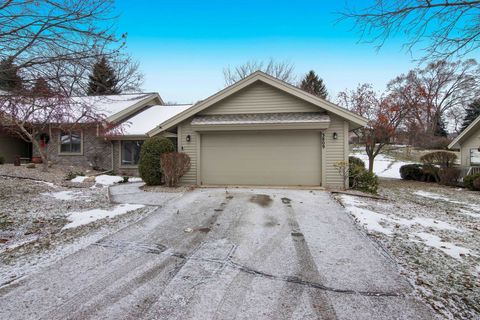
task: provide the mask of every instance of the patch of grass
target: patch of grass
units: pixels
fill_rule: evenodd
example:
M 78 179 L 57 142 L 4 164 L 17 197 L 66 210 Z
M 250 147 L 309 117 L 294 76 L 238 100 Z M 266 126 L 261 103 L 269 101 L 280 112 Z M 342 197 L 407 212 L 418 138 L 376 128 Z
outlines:
M 85 176 L 85 174 L 83 172 L 79 171 L 71 171 L 67 172 L 67 173 L 65 177 L 65 180 L 71 180 L 78 176 Z
M 10 218 L 10 217 L 2 213 L 0 213 L 0 230 L 8 230 L 11 225 L 13 225 L 13 221 Z

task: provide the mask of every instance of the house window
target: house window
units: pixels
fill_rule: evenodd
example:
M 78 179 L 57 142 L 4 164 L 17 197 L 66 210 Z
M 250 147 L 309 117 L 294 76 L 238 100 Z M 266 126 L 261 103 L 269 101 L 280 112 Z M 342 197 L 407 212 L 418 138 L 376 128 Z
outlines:
M 470 152 L 470 165 L 473 166 L 480 166 L 480 153 L 479 149 L 471 149 Z
M 127 165 L 125 166 L 131 165 L 133 166 L 138 164 L 140 156 L 140 151 L 143 144 L 143 143 L 142 139 L 138 141 L 121 141 L 121 165 Z
M 70 132 L 62 132 L 60 135 L 60 153 L 71 154 L 81 154 L 82 150 L 82 136 L 81 132 L 77 132 L 74 131 Z

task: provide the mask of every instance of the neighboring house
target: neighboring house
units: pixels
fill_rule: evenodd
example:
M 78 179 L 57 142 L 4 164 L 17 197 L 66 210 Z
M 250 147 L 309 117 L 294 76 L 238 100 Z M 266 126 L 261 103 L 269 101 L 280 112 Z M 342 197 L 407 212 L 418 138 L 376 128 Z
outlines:
M 7 163 L 13 163 L 17 155 L 21 158 L 31 158 L 31 148 L 29 144 L 20 138 L 17 138 L 7 134 L 0 134 L 0 156 L 4 157 Z
M 474 173 L 480 173 L 480 116 L 470 124 L 465 130 L 460 133 L 458 137 L 453 140 L 448 147 L 450 149 L 460 149 L 460 161 L 461 165 L 464 169 L 464 175 Z
M 178 105 L 174 106 L 154 105 L 138 113 L 121 124 L 121 130 L 116 130 L 111 133 L 107 133 L 106 137 L 110 142 L 112 146 L 112 162 L 111 167 L 117 172 L 127 175 L 138 175 L 138 163 L 140 155 L 140 151 L 144 140 L 148 137 L 147 133 L 161 123 L 192 106 L 190 105 Z M 175 146 L 177 146 L 177 136 L 175 132 L 163 132 L 160 135 L 171 139 Z
M 107 115 L 106 122 L 117 126 L 112 132 L 100 133 L 100 124 L 69 132 L 54 131 L 47 146 L 49 159 L 57 163 L 95 166 L 104 169 L 112 169 L 121 174 L 137 174 L 140 150 L 144 140 L 148 137 L 161 135 L 171 139 L 179 151 L 188 154 L 191 160 L 191 168 L 181 179 L 182 184 L 207 185 L 308 186 L 343 187 L 342 176 L 335 165 L 339 161 L 348 162 L 349 148 L 349 132 L 367 125 L 367 120 L 334 104 L 261 72 L 256 72 L 246 78 L 193 105 L 175 106 L 164 106 L 159 94 L 125 95 L 81 98 L 104 109 Z
M 315 186 L 343 187 L 342 177 L 335 165 L 339 160 L 348 162 L 349 148 L 348 137 L 350 131 L 366 125 L 368 120 L 332 103 L 308 93 L 300 89 L 260 72 L 256 72 L 246 78 L 200 102 L 162 123 L 156 128 L 148 132 L 149 137 L 161 134 L 177 134 L 178 150 L 187 153 L 191 159 L 191 169 L 180 181 L 186 184 L 213 185 Z
M 140 94 L 133 94 L 101 96 L 73 97 L 74 103 L 92 105 L 97 112 L 101 113 L 104 121 L 95 123 L 80 123 L 71 130 L 61 130 L 57 124 L 50 124 L 47 132 L 39 132 L 37 136 L 49 137 L 44 145 L 47 149 L 47 154 L 49 161 L 58 164 L 83 166 L 109 170 L 118 168 L 113 167 L 113 143 L 105 135 L 104 124 L 120 127 L 137 114 L 144 111 L 153 105 L 164 104 L 158 93 L 142 93 Z M 0 155 L 4 156 L 11 163 L 17 155 L 21 157 L 38 157 L 40 152 L 31 145 L 5 132 L 0 134 Z

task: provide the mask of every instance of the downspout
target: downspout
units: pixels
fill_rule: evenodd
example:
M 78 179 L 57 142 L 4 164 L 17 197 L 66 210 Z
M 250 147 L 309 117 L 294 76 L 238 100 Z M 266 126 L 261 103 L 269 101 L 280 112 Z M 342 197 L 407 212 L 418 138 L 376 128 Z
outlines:
M 115 170 L 114 169 L 114 145 L 113 140 L 110 140 L 111 146 L 111 171 Z

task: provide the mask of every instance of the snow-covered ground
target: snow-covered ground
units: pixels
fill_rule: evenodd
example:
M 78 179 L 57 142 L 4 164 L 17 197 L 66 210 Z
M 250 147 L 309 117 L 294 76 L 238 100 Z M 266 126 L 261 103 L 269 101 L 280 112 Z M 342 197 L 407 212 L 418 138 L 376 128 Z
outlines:
M 73 228 L 88 224 L 94 221 L 105 218 L 112 218 L 118 215 L 120 215 L 145 207 L 144 205 L 136 204 L 121 204 L 110 209 L 98 209 L 98 208 L 86 211 L 71 212 L 67 214 L 67 218 L 70 222 L 63 227 L 62 230 Z
M 31 271 L 31 269 L 49 261 L 57 260 L 65 254 L 69 254 L 90 243 L 97 240 L 103 235 L 122 226 L 127 222 L 143 216 L 155 208 L 136 204 L 127 204 L 117 205 L 109 203 L 108 188 L 95 188 L 83 187 L 69 188 L 49 182 L 32 180 L 0 177 L 0 263 L 2 267 L 0 273 L 0 285 Z M 114 176 L 99 176 L 96 185 L 108 185 L 120 180 Z
M 373 170 L 376 175 L 380 177 L 400 179 L 400 167 L 407 164 L 411 164 L 412 162 L 401 161 L 394 158 L 390 156 L 382 154 L 380 154 L 375 157 L 374 164 L 374 168 Z M 364 151 L 357 148 L 349 155 L 359 158 L 364 161 L 366 166 L 368 167 L 368 156 Z
M 480 193 L 467 190 L 411 181 L 395 180 L 381 180 L 380 193 L 389 200 L 382 200 L 345 195 L 338 196 L 339 200 L 360 226 L 366 229 L 370 236 L 379 241 L 400 265 L 420 294 L 441 316 L 449 319 L 466 318 L 471 319 L 480 317 Z
M 109 175 L 99 175 L 94 177 L 92 177 L 95 183 L 95 184 L 103 186 L 109 186 L 114 184 L 119 183 L 124 181 L 124 178 L 121 176 Z M 70 181 L 74 183 L 82 183 L 90 179 L 90 177 L 84 176 L 77 176 L 71 180 Z M 130 177 L 132 178 L 129 178 L 129 182 L 142 182 L 141 178 L 134 177 Z

